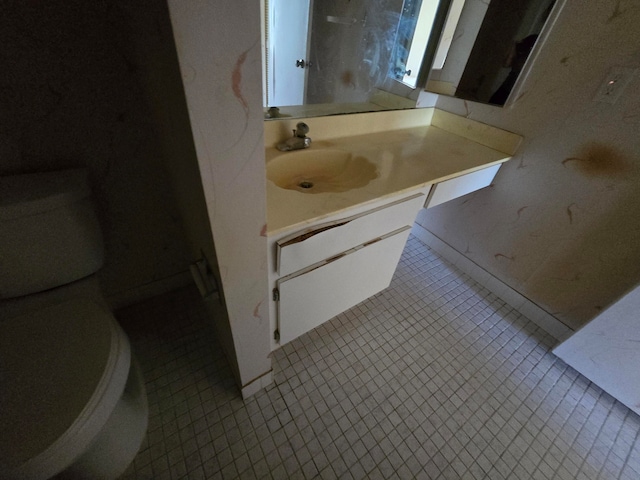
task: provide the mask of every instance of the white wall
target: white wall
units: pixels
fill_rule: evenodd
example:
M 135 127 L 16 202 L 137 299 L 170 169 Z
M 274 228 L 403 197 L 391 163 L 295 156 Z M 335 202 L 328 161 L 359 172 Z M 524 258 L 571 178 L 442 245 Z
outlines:
M 640 139 L 640 76 L 636 76 L 615 105 L 594 102 L 592 98 L 611 66 L 619 65 L 640 67 L 640 47 L 638 40 L 640 13 L 637 3 L 601 0 L 590 2 L 568 2 L 538 60 L 521 96 L 512 108 L 505 109 L 440 96 L 436 105 L 440 108 L 523 135 L 525 139 L 518 154 L 501 169 L 492 187 L 420 213 L 419 223 L 461 253 L 574 329 L 588 322 L 640 281 Z
M 640 349 L 638 345 L 640 341 L 640 286 L 633 290 L 553 350 L 553 352 L 568 364 L 640 415 Z
M 169 8 L 206 203 L 217 254 L 223 291 L 237 359 L 239 379 L 244 395 L 249 395 L 270 382 L 268 295 L 266 264 L 266 180 L 263 135 L 260 23 L 259 0 L 224 1 L 168 0 Z

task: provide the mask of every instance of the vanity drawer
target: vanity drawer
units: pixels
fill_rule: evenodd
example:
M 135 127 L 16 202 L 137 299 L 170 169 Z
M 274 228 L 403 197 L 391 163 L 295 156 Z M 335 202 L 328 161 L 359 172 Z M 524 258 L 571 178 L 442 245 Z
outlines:
M 490 167 L 441 182 L 434 185 L 425 204 L 426 209 L 462 196 L 490 185 L 501 165 L 501 164 Z
M 279 343 L 282 345 L 315 328 L 328 320 L 388 287 L 390 283 L 412 227 L 406 226 L 384 236 L 374 243 L 359 246 L 347 252 L 332 261 L 322 262 L 280 279 L 277 283 L 277 323 Z
M 360 214 L 324 224 L 317 225 L 312 228 L 281 239 L 277 243 L 277 270 L 279 275 L 287 275 L 313 264 L 330 258 L 357 246 L 370 242 L 392 231 L 405 226 L 412 226 L 418 213 L 424 202 L 425 196 L 422 192 Z

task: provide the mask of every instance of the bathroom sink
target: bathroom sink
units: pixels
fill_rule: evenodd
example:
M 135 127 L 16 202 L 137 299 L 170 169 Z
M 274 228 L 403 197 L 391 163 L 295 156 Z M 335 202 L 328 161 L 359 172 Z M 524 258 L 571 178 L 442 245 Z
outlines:
M 334 149 L 312 149 L 283 153 L 270 160 L 267 165 L 267 178 L 281 188 L 307 193 L 342 192 L 365 186 L 379 175 L 376 166 L 365 157 L 352 154 L 346 151 Z

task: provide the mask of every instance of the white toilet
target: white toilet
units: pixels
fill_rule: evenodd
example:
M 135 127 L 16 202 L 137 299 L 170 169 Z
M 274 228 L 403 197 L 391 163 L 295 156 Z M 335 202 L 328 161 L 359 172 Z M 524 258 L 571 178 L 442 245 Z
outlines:
M 82 168 L 55 172 L 0 177 L 0 479 L 45 479 L 58 475 L 63 478 L 111 479 L 121 475 L 136 455 L 146 432 L 148 417 L 146 394 L 139 368 L 133 358 L 127 336 L 110 313 L 94 275 L 103 263 L 103 242 L 91 200 L 86 174 Z

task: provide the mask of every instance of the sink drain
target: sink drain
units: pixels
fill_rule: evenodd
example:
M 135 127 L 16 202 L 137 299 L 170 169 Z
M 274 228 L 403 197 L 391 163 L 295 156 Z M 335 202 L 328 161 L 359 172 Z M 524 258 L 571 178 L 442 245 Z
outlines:
M 300 183 L 299 182 L 299 187 L 306 189 L 313 187 L 313 183 L 312 182 L 304 181 Z

